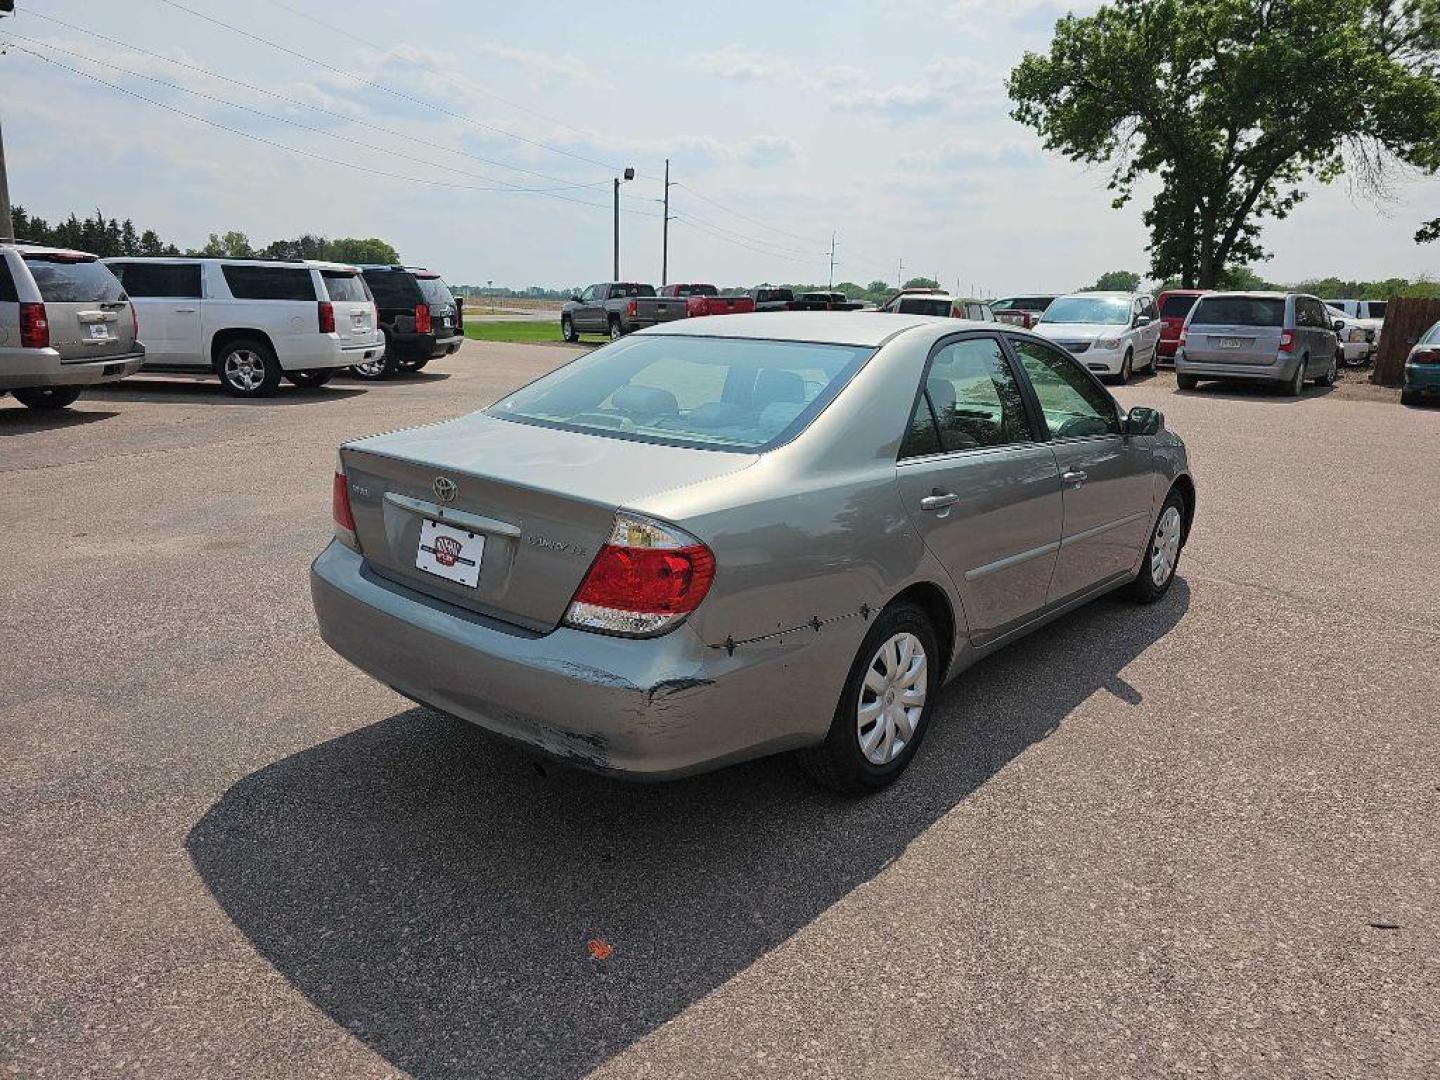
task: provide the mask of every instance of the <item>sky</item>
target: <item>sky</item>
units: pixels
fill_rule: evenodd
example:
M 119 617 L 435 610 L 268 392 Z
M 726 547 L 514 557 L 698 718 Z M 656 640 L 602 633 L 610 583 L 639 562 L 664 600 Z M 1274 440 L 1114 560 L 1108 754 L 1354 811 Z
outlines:
M 1027 50 L 1045 50 L 1056 18 L 1072 6 L 1050 0 L 869 0 L 865 3 L 728 3 L 672 6 L 613 0 L 602 5 L 526 4 L 176 0 L 18 0 L 19 14 L 0 23 L 13 44 L 0 59 L 0 107 L 12 202 L 51 221 L 73 211 L 132 219 L 182 247 L 202 245 L 210 232 L 243 231 L 256 245 L 305 233 L 386 238 L 407 262 L 438 268 L 452 284 L 575 286 L 611 277 L 613 179 L 628 165 L 638 175 L 622 186 L 621 275 L 630 280 L 660 281 L 664 159 L 672 163 L 669 279 L 738 284 L 829 281 L 832 232 L 836 282 L 931 276 L 960 291 L 990 296 L 1081 288 L 1109 269 L 1148 269 L 1141 213 L 1152 188 L 1124 210 L 1111 210 L 1106 173 L 1043 152 L 1037 135 L 1009 118 L 1004 77 Z M 1286 221 L 1266 225 L 1263 240 L 1275 257 L 1256 269 L 1274 280 L 1440 275 L 1440 247 L 1412 243 L 1418 223 L 1440 215 L 1440 179 L 1411 178 L 1381 207 L 1352 194 L 1344 180 L 1315 190 Z

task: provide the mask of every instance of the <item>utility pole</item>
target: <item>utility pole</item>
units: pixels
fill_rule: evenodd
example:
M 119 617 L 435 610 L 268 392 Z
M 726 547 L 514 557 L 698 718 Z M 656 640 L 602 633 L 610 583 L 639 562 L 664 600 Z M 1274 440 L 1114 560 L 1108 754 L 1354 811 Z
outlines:
M 3 135 L 0 135 L 0 241 L 14 240 L 12 214 L 8 191 L 8 183 L 3 143 Z M 0 16 L 14 13 L 14 0 L 0 0 Z
M 903 287 L 903 272 L 904 268 L 903 257 L 898 260 L 897 277 L 897 290 L 902 289 Z
M 626 167 L 623 171 L 623 177 L 614 177 L 613 228 L 613 272 L 612 281 L 620 281 L 620 186 L 622 182 L 632 180 L 635 175 L 634 167 Z
M 832 229 L 832 239 L 830 251 L 830 267 L 828 288 L 833 290 L 834 284 L 834 273 L 836 246 L 836 233 Z
M 662 263 L 661 286 L 668 284 L 667 278 L 668 270 L 668 225 L 670 218 L 669 214 L 670 164 L 668 157 L 665 161 L 665 171 L 662 228 Z

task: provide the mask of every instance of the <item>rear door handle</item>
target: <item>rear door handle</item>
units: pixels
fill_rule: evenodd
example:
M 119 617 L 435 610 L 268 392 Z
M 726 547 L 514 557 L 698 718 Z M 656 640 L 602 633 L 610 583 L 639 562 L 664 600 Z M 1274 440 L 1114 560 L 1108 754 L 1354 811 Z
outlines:
M 950 506 L 959 501 L 959 496 L 953 493 L 942 492 L 937 489 L 934 494 L 924 497 L 920 501 L 920 508 L 925 511 L 938 511 Z
M 193 313 L 198 310 L 193 307 L 179 307 L 174 310 L 178 313 Z
M 1088 476 L 1086 472 L 1079 470 L 1070 470 L 1061 475 L 1062 482 L 1078 486 L 1082 484 L 1087 480 Z

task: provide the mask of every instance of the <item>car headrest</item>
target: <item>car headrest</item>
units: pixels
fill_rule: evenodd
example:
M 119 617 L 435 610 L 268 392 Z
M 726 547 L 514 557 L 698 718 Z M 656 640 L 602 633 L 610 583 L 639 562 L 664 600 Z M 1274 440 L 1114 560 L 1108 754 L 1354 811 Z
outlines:
M 634 417 L 674 416 L 678 414 L 678 402 L 673 393 L 662 389 L 627 384 L 613 392 L 612 401 L 616 408 Z
M 803 378 L 795 372 L 770 369 L 763 369 L 758 373 L 753 393 L 753 407 L 758 410 L 763 410 L 766 406 L 779 402 L 803 402 L 805 398 L 805 386 Z
M 732 403 L 720 402 L 708 402 L 691 410 L 687 417 L 688 424 L 695 427 L 713 429 L 742 424 L 750 416 L 746 410 Z
M 954 409 L 956 402 L 956 395 L 954 384 L 947 379 L 931 377 L 926 380 L 926 390 L 930 398 L 932 406 L 939 415 Z

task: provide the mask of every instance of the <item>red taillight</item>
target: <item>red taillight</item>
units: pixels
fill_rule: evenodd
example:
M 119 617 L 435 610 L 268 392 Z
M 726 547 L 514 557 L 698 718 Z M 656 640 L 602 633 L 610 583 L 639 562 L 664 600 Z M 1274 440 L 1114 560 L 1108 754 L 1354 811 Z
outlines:
M 1430 349 L 1416 351 L 1410 358 L 1408 362 L 1416 364 L 1435 364 L 1440 363 L 1440 350 Z
M 347 479 L 343 473 L 337 470 L 333 476 L 332 491 L 332 516 L 335 526 L 352 533 L 356 530 L 349 499 Z
M 47 348 L 50 343 L 49 325 L 44 303 L 27 303 L 19 304 L 20 316 L 20 343 L 23 348 Z
M 319 333 L 335 333 L 335 321 L 333 304 L 328 301 L 319 301 L 318 306 L 318 315 Z
M 1289 330 L 1283 330 L 1278 347 L 1278 351 L 1282 353 L 1288 353 L 1292 351 L 1295 345 L 1295 335 L 1293 331 Z
M 635 317 L 638 312 L 638 301 L 632 298 L 627 305 L 627 315 L 630 317 Z
M 715 576 L 715 558 L 708 547 L 674 528 L 620 514 L 606 543 L 601 546 L 567 613 L 566 622 L 579 628 L 631 635 L 650 635 L 667 629 L 701 604 Z
M 428 304 L 421 303 L 416 305 L 414 312 L 415 332 L 421 334 L 427 334 L 431 332 L 432 326 L 431 310 Z

